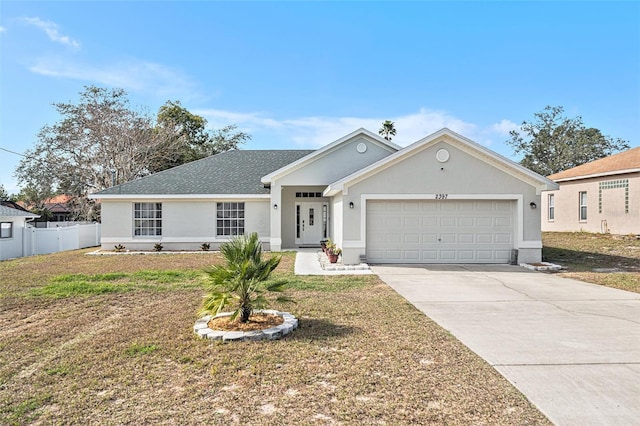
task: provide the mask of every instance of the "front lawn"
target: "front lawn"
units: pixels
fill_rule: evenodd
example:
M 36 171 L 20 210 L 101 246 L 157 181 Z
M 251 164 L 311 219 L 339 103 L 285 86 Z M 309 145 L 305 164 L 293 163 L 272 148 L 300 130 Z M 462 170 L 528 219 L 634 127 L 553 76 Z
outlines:
M 290 280 L 289 294 L 297 303 L 275 307 L 293 312 L 300 320 L 300 327 L 282 341 L 218 344 L 197 338 L 191 330 L 203 295 L 201 269 L 220 260 L 217 253 L 175 255 L 121 256 L 84 256 L 85 250 L 0 262 L 0 424 L 56 423 L 135 424 L 482 424 L 548 424 L 547 419 L 491 367 L 374 276 L 297 277 L 292 274 L 294 253 L 285 253 L 277 274 Z
M 559 274 L 566 277 L 634 292 L 640 293 L 640 240 L 633 236 L 622 236 L 581 232 L 570 233 L 552 232 L 543 233 L 543 260 L 561 265 L 566 268 Z

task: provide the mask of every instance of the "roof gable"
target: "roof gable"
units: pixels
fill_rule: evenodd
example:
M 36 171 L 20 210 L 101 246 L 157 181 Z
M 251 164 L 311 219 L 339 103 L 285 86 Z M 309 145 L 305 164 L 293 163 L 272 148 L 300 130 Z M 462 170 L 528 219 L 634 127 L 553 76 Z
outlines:
M 349 186 L 361 181 L 418 153 L 439 142 L 444 141 L 460 149 L 468 154 L 501 170 L 513 176 L 534 186 L 539 190 L 557 189 L 557 184 L 550 180 L 484 147 L 469 139 L 454 132 L 447 128 L 444 128 L 365 168 L 329 185 L 324 194 L 329 196 L 347 190 Z
M 284 176 L 309 164 L 323 157 L 336 150 L 342 145 L 360 136 L 386 149 L 390 152 L 397 152 L 401 147 L 363 128 L 361 128 L 321 148 L 298 160 L 262 177 L 261 181 L 268 186 L 274 180 Z
M 582 179 L 592 177 L 602 176 L 640 171 L 640 146 L 632 149 L 571 168 L 549 176 L 548 178 L 555 181 L 572 180 Z
M 91 195 L 90 198 L 122 198 L 128 196 L 159 196 L 172 195 L 176 196 L 197 195 L 249 195 L 258 196 L 270 194 L 268 190 L 261 184 L 260 179 L 264 175 L 293 162 L 313 152 L 309 150 L 233 150 L 214 155 L 100 191 Z

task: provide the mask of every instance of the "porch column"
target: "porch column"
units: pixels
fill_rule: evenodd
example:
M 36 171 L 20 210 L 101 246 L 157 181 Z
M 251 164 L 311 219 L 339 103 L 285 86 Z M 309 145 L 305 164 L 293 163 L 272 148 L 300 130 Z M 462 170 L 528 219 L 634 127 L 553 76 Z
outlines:
M 283 208 L 281 196 L 282 192 L 280 184 L 273 182 L 271 188 L 270 219 L 270 251 L 281 251 L 282 246 L 281 227 L 281 213 Z

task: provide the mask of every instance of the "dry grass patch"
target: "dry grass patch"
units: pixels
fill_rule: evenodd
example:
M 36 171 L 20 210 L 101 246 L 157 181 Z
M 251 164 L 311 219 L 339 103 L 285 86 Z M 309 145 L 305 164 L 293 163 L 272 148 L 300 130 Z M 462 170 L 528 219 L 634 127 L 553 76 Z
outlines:
M 543 260 L 558 264 L 566 268 L 559 275 L 588 282 L 640 293 L 640 241 L 634 236 L 622 236 L 581 232 L 572 233 L 546 232 L 543 236 Z
M 32 293 L 60 275 L 123 273 L 201 269 L 218 258 L 214 255 L 113 256 L 103 257 L 84 256 L 81 251 L 0 263 L 0 288 L 2 292 L 0 316 L 0 424 L 85 423 L 88 419 L 97 424 L 242 424 L 549 424 L 545 417 L 491 367 L 375 277 L 292 277 L 293 254 L 285 254 L 278 275 L 291 278 L 290 295 L 298 302 L 273 308 L 293 312 L 300 320 L 299 328 L 283 340 L 224 344 L 199 339 L 191 330 L 204 292 L 200 287 L 168 284 L 163 292 L 139 286 L 125 292 L 56 298 Z

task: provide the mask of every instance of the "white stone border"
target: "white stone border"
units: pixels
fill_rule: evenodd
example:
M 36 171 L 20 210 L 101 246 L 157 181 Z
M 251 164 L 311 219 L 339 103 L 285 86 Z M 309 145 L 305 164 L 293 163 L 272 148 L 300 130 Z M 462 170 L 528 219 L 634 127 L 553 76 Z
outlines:
M 537 271 L 539 271 L 556 272 L 561 270 L 564 268 L 560 265 L 559 265 L 547 262 L 538 262 L 541 264 L 536 264 L 536 265 L 525 263 L 521 263 L 520 266 L 529 269 Z
M 288 334 L 298 327 L 298 321 L 296 317 L 290 313 L 273 310 L 255 310 L 254 313 L 270 314 L 281 316 L 285 322 L 274 327 L 262 330 L 248 331 L 231 331 L 213 330 L 207 326 L 212 319 L 232 315 L 232 312 L 225 312 L 214 316 L 208 315 L 196 320 L 193 330 L 201 338 L 207 338 L 213 340 L 221 340 L 224 342 L 249 340 L 253 341 L 266 340 L 276 340 Z

